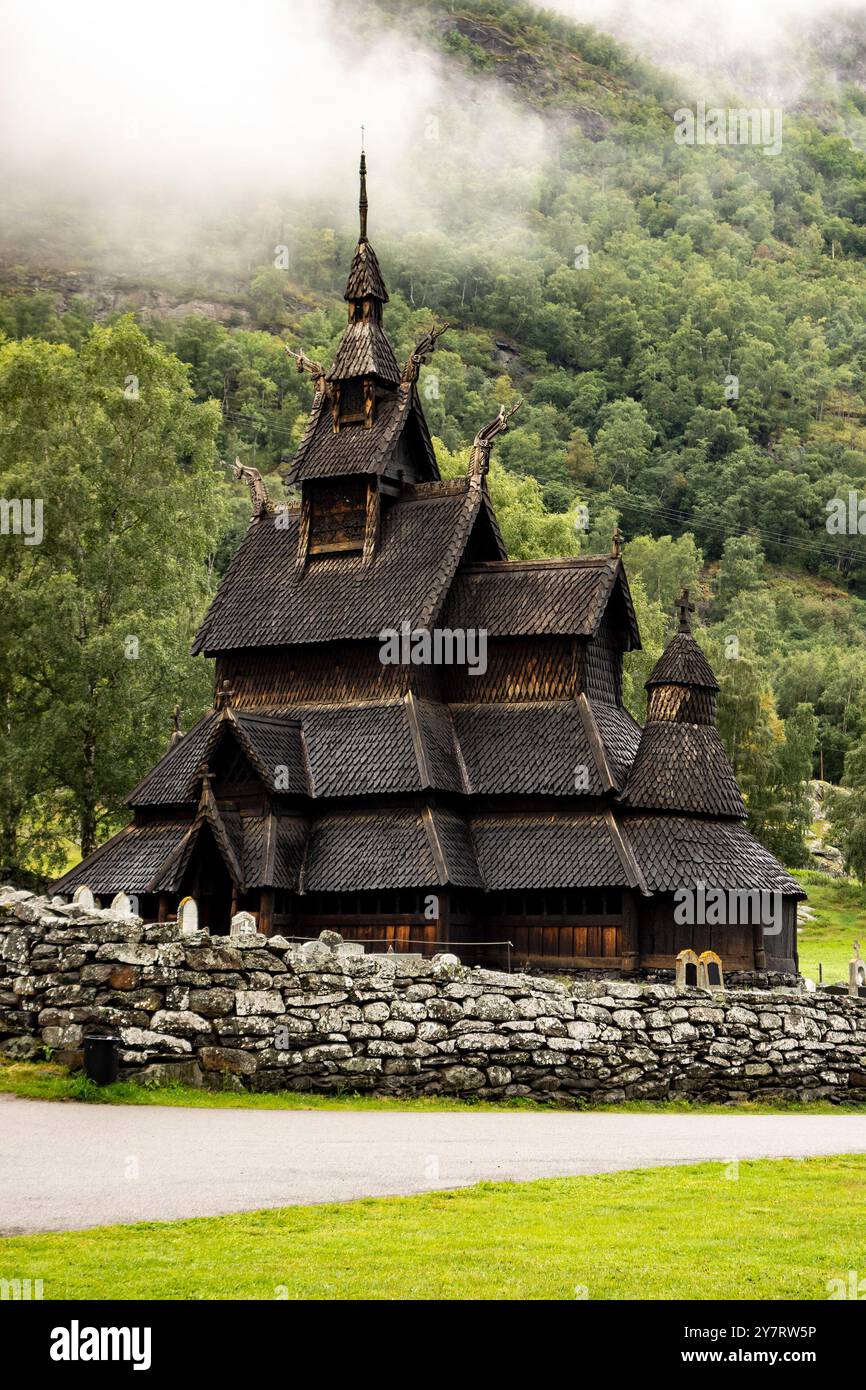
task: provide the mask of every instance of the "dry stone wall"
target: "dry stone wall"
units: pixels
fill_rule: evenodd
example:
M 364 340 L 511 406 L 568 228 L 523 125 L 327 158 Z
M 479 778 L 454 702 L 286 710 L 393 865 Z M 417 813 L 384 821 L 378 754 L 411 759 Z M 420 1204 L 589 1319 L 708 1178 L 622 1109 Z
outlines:
M 793 990 L 736 990 L 714 995 L 670 985 L 603 981 L 575 982 L 463 967 L 453 956 L 422 958 L 355 954 L 332 932 L 299 947 L 280 937 L 179 935 L 176 925 L 145 926 L 138 920 L 0 889 L 0 1054 L 29 1058 L 49 1049 L 61 1060 L 79 1064 L 85 1035 L 110 1034 L 120 1038 L 121 1075 L 142 1080 L 174 1078 L 197 1084 L 268 1089 L 373 1091 L 392 1095 L 449 1094 L 496 1099 L 513 1096 L 600 1102 L 684 1094 L 711 1101 L 761 1097 L 866 1101 L 866 1002 L 828 993 Z

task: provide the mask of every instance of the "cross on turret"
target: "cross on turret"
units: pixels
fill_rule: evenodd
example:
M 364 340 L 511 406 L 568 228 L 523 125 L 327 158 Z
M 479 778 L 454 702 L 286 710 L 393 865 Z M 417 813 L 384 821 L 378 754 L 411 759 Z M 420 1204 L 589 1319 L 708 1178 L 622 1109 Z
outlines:
M 691 631 L 690 623 L 688 614 L 696 612 L 694 603 L 689 602 L 689 590 L 685 587 L 676 603 L 679 610 L 679 630 L 687 633 Z

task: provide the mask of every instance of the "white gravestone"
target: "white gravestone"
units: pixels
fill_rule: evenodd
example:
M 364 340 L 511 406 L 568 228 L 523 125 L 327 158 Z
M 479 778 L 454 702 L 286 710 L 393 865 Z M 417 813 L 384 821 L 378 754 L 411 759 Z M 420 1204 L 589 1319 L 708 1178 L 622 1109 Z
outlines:
M 195 899 L 191 897 L 184 897 L 178 907 L 177 920 L 181 934 L 193 934 L 199 930 L 198 917 L 198 908 Z

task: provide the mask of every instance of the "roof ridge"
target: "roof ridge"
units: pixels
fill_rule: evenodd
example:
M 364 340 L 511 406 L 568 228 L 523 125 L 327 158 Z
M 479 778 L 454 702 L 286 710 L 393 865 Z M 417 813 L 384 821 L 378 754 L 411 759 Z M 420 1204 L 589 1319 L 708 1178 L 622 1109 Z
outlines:
M 604 792 L 617 791 L 617 784 L 612 775 L 601 735 L 596 723 L 594 714 L 585 691 L 580 691 L 575 701 L 577 709 L 596 767 Z
M 475 572 L 482 573 L 527 570 L 547 570 L 559 568 L 603 568 L 611 563 L 612 556 L 578 556 L 576 557 L 557 557 L 541 560 L 520 560 L 474 561 L 464 566 L 460 573 L 470 575 Z
M 432 590 L 427 596 L 427 600 L 418 617 L 422 627 L 432 623 L 443 605 L 449 588 L 452 583 L 473 527 L 483 503 L 482 489 L 477 480 L 472 479 L 466 493 L 467 505 L 464 509 L 464 514 L 455 528 L 452 543 L 446 547 L 441 564 L 434 578 Z
M 607 808 L 603 815 L 612 841 L 625 871 L 631 880 L 631 886 L 639 889 L 643 896 L 650 896 L 641 868 L 632 847 L 628 842 L 611 809 Z

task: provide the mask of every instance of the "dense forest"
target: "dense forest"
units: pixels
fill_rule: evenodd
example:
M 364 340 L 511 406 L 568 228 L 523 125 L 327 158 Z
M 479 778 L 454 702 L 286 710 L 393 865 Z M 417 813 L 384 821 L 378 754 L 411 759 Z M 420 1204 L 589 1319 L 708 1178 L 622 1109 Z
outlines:
M 627 703 L 642 718 L 644 678 L 671 629 L 674 598 L 684 583 L 697 601 L 699 634 L 721 682 L 720 728 L 747 798 L 754 832 L 791 864 L 804 863 L 808 776 L 849 784 L 838 826 L 851 867 L 866 865 L 866 540 L 827 525 L 833 500 L 866 497 L 866 97 L 857 82 L 866 56 L 866 22 L 851 14 L 834 40 L 814 44 L 808 84 L 785 116 L 781 149 L 677 144 L 671 115 L 692 95 L 604 35 L 511 0 L 372 1 L 364 8 L 368 35 L 400 30 L 445 66 L 458 96 L 524 113 L 529 145 L 487 175 L 483 149 L 470 156 L 448 105 L 422 121 L 429 221 L 418 215 L 401 232 L 370 230 L 392 294 L 385 323 L 400 360 L 434 320 L 451 325 L 420 385 L 444 475 L 464 470 L 473 434 L 504 402 L 525 401 L 514 427 L 497 445 L 490 481 L 510 555 L 523 559 L 607 549 L 619 523 L 645 645 L 629 659 Z M 0 866 L 49 872 L 117 827 L 124 793 L 164 749 L 176 699 L 188 725 L 208 701 L 208 670 L 186 656 L 189 637 L 247 522 L 246 496 L 216 460 L 240 457 L 266 474 L 273 495 L 307 418 L 311 389 L 283 349 L 284 342 L 327 364 L 344 325 L 342 292 L 354 236 L 347 214 L 293 189 L 285 198 L 206 222 L 167 270 L 151 258 L 137 280 L 116 272 L 84 209 L 18 210 L 0 226 L 0 494 L 44 498 L 49 525 L 42 546 L 0 546 L 0 702 Z

